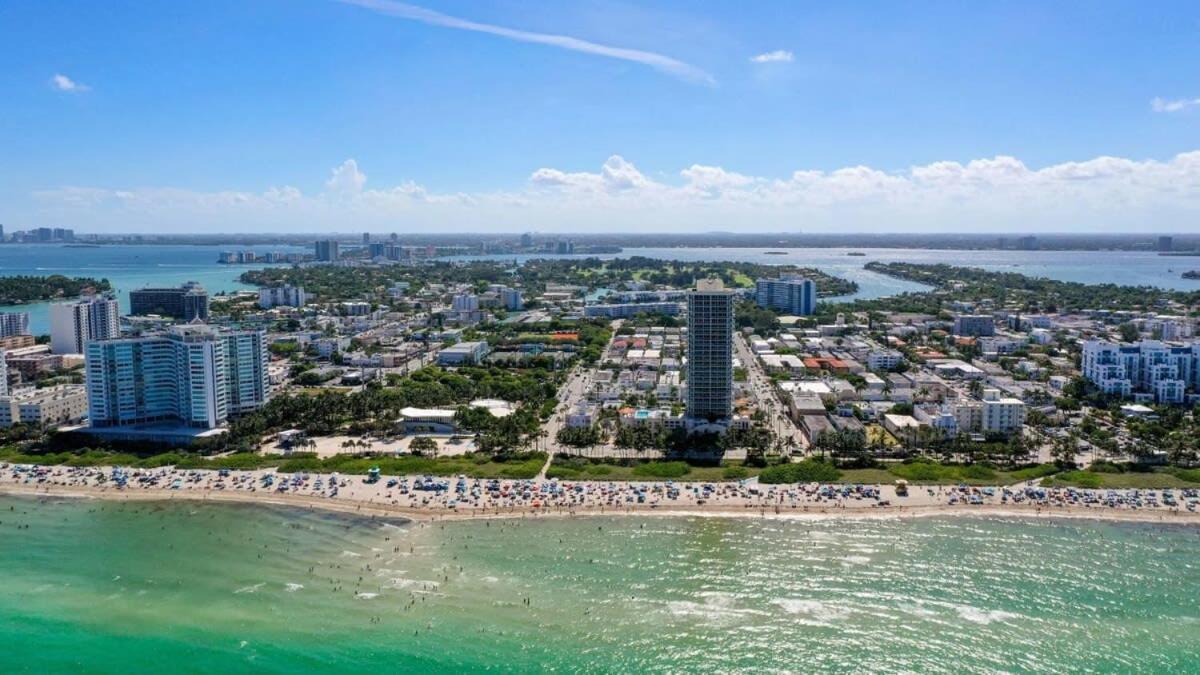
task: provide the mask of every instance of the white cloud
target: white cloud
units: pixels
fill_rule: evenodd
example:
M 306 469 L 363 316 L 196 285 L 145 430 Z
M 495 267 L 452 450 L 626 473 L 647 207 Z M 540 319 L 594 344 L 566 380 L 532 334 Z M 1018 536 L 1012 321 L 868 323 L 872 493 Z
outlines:
M 73 223 L 81 230 L 158 231 L 167 226 L 189 231 L 323 231 L 367 227 L 430 232 L 536 229 L 547 231 L 698 231 L 700 227 L 741 230 L 869 231 L 1128 231 L 1154 225 L 1164 229 L 1186 227 L 1200 219 L 1200 149 L 1162 161 L 1103 156 L 1033 169 L 1015 157 L 1001 156 L 966 161 L 941 161 L 892 172 L 863 165 L 824 170 L 800 169 L 782 177 L 755 176 L 712 165 L 694 164 L 678 172 L 678 180 L 655 180 L 621 155 L 613 155 L 594 171 L 568 171 L 547 166 L 531 172 L 524 187 L 511 191 L 437 192 L 411 180 L 375 189 L 352 158 L 334 168 L 322 191 L 308 194 L 292 186 L 272 187 L 262 192 L 234 191 L 201 192 L 177 188 L 114 188 L 70 186 L 36 192 L 28 221 L 50 224 Z
M 325 184 L 326 190 L 336 195 L 352 195 L 360 193 L 366 182 L 366 175 L 359 170 L 355 159 L 349 159 L 331 171 L 331 176 Z
M 82 83 L 76 81 L 64 74 L 55 74 L 50 81 L 52 87 L 59 91 L 74 93 L 82 93 L 90 90 L 90 87 Z
M 1154 112 L 1163 112 L 1170 113 L 1179 112 L 1193 107 L 1200 106 L 1200 98 L 1187 99 L 1167 100 L 1160 97 L 1157 97 L 1151 100 L 1151 107 Z
M 782 50 L 776 50 L 756 55 L 750 58 L 750 61 L 756 63 L 791 62 L 795 59 L 792 51 Z
M 422 7 L 392 0 L 338 0 L 338 1 L 390 16 L 448 28 L 488 34 L 517 41 L 543 45 L 643 64 L 687 81 L 715 86 L 716 81 L 711 75 L 697 67 L 658 53 L 599 44 L 568 36 L 533 32 L 476 22 L 448 15 Z

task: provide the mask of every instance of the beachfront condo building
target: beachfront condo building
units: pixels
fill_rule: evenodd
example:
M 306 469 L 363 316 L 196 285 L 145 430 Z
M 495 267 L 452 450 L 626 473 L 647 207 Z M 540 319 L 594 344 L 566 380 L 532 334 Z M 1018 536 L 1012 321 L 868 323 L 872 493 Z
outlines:
M 1200 342 L 1183 345 L 1174 345 L 1152 340 L 1145 340 L 1135 343 L 1116 343 L 1098 340 L 1089 340 L 1083 344 L 1081 367 L 1083 376 L 1105 393 L 1122 397 L 1169 404 L 1185 403 L 1188 392 L 1200 393 Z
M 734 291 L 726 289 L 720 279 L 699 280 L 695 289 L 688 293 L 688 320 L 686 414 L 691 419 L 712 421 L 729 418 L 732 414 Z
M 807 316 L 815 313 L 817 292 L 815 282 L 810 279 L 794 276 L 789 276 L 776 279 L 763 278 L 756 281 L 755 296 L 756 303 L 761 307 L 796 316 Z
M 53 352 L 61 354 L 71 353 L 76 354 L 84 353 L 86 342 L 112 338 L 120 336 L 119 307 L 116 297 L 109 295 L 95 295 L 64 303 L 58 303 L 50 305 L 51 347 Z
M 87 344 L 85 371 L 91 426 L 98 428 L 163 423 L 202 429 L 222 427 L 230 418 L 259 409 L 268 400 L 270 393 L 267 369 L 268 357 L 264 333 L 257 331 L 228 331 L 200 324 L 172 326 L 161 334 L 93 341 Z
M 138 316 L 155 315 L 189 321 L 196 320 L 207 321 L 209 314 L 209 298 L 206 290 L 197 281 L 189 281 L 179 287 L 173 288 L 144 288 L 130 292 L 130 314 Z

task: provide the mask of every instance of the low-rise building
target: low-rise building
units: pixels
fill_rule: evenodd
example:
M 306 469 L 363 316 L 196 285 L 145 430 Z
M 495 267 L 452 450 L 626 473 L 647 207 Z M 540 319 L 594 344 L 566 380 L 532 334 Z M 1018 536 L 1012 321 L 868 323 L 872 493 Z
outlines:
M 18 422 L 38 426 L 48 426 L 75 423 L 87 417 L 88 411 L 88 398 L 86 386 L 63 384 L 39 389 L 31 388 L 17 390 L 6 396 L 0 397 L 0 427 L 9 427 Z
M 464 341 L 445 348 L 438 352 L 437 360 L 439 365 L 448 366 L 475 365 L 479 364 L 489 351 L 488 343 L 484 341 Z

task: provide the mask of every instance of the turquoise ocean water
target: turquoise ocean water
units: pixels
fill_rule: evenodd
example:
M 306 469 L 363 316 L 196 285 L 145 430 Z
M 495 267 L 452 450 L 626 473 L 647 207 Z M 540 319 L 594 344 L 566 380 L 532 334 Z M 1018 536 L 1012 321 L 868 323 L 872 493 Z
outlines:
M 124 312 L 129 308 L 129 291 L 149 286 L 176 286 L 190 280 L 199 281 L 211 294 L 249 289 L 237 279 L 246 269 L 259 269 L 269 265 L 221 265 L 216 262 L 221 251 L 236 249 L 230 246 L 186 245 L 120 245 L 80 248 L 59 245 L 3 244 L 0 248 L 0 276 L 57 274 L 108 279 L 116 289 Z M 31 316 L 31 329 L 34 334 L 49 333 L 48 302 L 27 305 L 0 307 L 0 311 L 28 311 Z M 290 246 L 248 246 L 235 248 L 239 250 L 253 250 L 260 254 L 270 251 L 295 252 L 309 250 Z
M 110 503 L 0 498 L 0 672 L 527 672 L 534 671 L 649 672 L 1193 672 L 1200 667 L 1200 530 L 1176 526 L 962 517 L 903 520 L 821 521 L 686 517 L 613 517 L 408 524 L 264 507 L 186 503 Z

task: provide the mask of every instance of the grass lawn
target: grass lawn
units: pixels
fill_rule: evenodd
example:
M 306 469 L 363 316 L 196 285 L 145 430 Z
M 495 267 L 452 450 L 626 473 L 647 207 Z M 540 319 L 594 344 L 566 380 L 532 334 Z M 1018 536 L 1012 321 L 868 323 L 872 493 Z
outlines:
M 914 485 L 955 485 L 962 484 L 982 486 L 994 486 L 1009 485 L 1047 475 L 1058 470 L 1052 465 L 1042 465 L 1009 471 L 994 469 L 980 465 L 967 466 L 917 462 L 909 464 L 896 464 L 886 468 L 842 469 L 842 483 L 891 484 L 902 478 Z
M 1043 479 L 1041 485 L 1045 487 L 1078 487 L 1098 489 L 1151 489 L 1174 488 L 1200 488 L 1200 480 L 1189 480 L 1186 478 L 1200 478 L 1194 475 L 1197 472 L 1176 472 L 1161 471 L 1147 472 L 1105 473 L 1088 471 L 1070 471 Z
M 740 480 L 757 474 L 762 470 L 756 467 L 742 467 L 738 462 L 727 462 L 725 466 L 694 466 L 678 461 L 647 461 L 625 466 L 615 462 L 604 462 L 568 457 L 556 457 L 547 474 L 548 477 L 564 480 L 656 481 L 672 480 L 696 482 L 712 482 Z
M 427 475 L 448 476 L 463 475 L 479 478 L 522 479 L 535 477 L 546 460 L 545 453 L 526 453 L 503 462 L 494 461 L 491 457 L 481 454 L 436 458 L 410 456 L 388 457 L 340 455 L 323 459 L 304 453 L 289 457 L 243 453 L 211 458 L 188 453 L 172 452 L 139 457 L 131 454 L 91 451 L 83 453 L 19 454 L 7 448 L 0 451 L 0 463 L 82 466 L 104 466 L 115 465 L 134 468 L 155 468 L 171 465 L 181 469 L 216 469 L 249 470 L 274 467 L 281 472 L 337 472 L 349 474 L 366 474 L 370 468 L 377 466 L 386 475 Z

